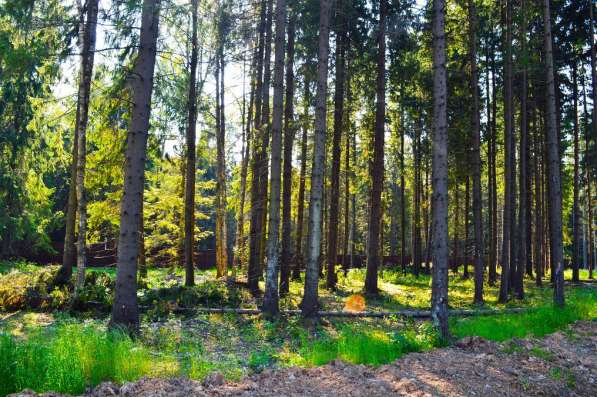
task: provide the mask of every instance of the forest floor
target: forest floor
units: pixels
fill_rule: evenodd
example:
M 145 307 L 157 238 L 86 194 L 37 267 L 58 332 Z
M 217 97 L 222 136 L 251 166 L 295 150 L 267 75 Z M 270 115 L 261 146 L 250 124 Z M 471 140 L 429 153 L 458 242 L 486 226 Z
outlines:
M 450 329 L 456 341 L 468 337 L 481 337 L 494 342 L 481 342 L 475 338 L 467 349 L 452 347 L 446 349 L 429 322 L 394 316 L 383 318 L 325 318 L 314 324 L 304 324 L 299 316 L 283 316 L 272 323 L 258 315 L 218 314 L 197 313 L 193 307 L 231 307 L 256 308 L 261 303 L 241 287 L 232 291 L 210 271 L 196 273 L 196 287 L 182 288 L 182 272 L 177 269 L 149 269 L 149 276 L 138 294 L 143 309 L 140 334 L 134 340 L 122 333 L 107 330 L 113 285 L 114 268 L 92 269 L 78 300 L 73 300 L 68 289 L 46 292 L 47 281 L 55 268 L 25 263 L 0 262 L 0 397 L 24 389 L 80 395 L 107 381 L 126 386 L 106 386 L 130 396 L 152 389 L 177 391 L 179 395 L 188 395 L 193 390 L 214 395 L 258 395 L 261 391 L 275 395 L 311 395 L 311 389 L 300 389 L 300 383 L 327 396 L 350 391 L 357 395 L 366 389 L 387 387 L 391 390 L 450 395 L 449 389 L 434 389 L 432 379 L 443 379 L 442 387 L 452 387 L 455 394 L 481 395 L 523 393 L 525 384 L 542 381 L 557 395 L 582 395 L 586 385 L 576 364 L 565 365 L 569 357 L 583 357 L 584 333 L 588 333 L 594 354 L 597 311 L 597 283 L 566 283 L 566 308 L 561 310 L 552 306 L 552 290 L 547 279 L 542 287 L 536 287 L 533 279 L 525 279 L 525 300 L 513 299 L 505 305 L 497 303 L 497 287 L 485 285 L 486 307 L 499 311 L 493 316 L 450 319 Z M 380 273 L 380 297 L 361 297 L 364 269 L 353 269 L 345 275 L 341 271 L 337 291 L 331 292 L 320 286 L 322 309 L 327 310 L 361 310 L 374 311 L 429 308 L 431 276 L 423 274 L 418 278 L 388 269 Z M 472 309 L 473 280 L 461 278 L 461 274 L 450 274 L 449 305 L 455 309 Z M 292 281 L 289 295 L 280 302 L 283 308 L 296 309 L 301 297 L 301 282 Z M 564 335 L 562 355 L 540 352 L 558 335 Z M 490 386 L 487 392 L 467 384 L 468 378 Z M 529 310 L 519 313 L 499 313 L 500 308 L 523 307 Z M 528 350 L 523 338 L 542 338 L 557 331 L 564 332 L 544 339 L 533 339 Z M 533 366 L 526 372 L 518 369 L 516 361 Z M 510 390 L 501 385 L 504 380 L 513 383 Z M 582 320 L 570 331 L 565 331 L 569 324 Z M 370 395 L 384 395 L 386 388 L 379 391 Z M 583 271 L 580 278 L 586 281 L 588 274 Z M 215 387 L 202 386 L 204 382 Z
M 237 382 L 226 382 L 220 373 L 211 374 L 202 382 L 182 378 L 168 379 L 152 379 L 146 378 L 119 386 L 112 383 L 103 383 L 84 395 L 96 397 L 119 396 L 353 396 L 545 396 L 597 396 L 597 321 L 579 321 L 560 331 L 541 338 L 514 339 L 504 342 L 494 342 L 478 337 L 464 337 L 451 347 L 434 349 L 423 353 L 411 353 L 389 364 L 376 367 L 361 365 L 351 365 L 339 360 L 335 360 L 326 365 L 313 368 L 302 368 L 294 367 L 276 370 L 268 370 L 243 378 Z M 35 393 L 24 391 L 17 396 L 39 396 Z M 42 396 L 59 396 L 50 392 Z

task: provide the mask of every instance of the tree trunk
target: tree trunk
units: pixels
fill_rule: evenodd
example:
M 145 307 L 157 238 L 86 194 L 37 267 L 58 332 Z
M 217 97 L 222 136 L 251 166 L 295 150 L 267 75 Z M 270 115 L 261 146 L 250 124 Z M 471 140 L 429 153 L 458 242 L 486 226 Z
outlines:
M 406 212 L 405 189 L 405 166 L 404 162 L 405 154 L 404 148 L 405 134 L 405 123 L 406 119 L 402 108 L 401 109 L 400 138 L 400 202 L 401 210 L 400 208 L 401 236 L 401 263 L 403 274 L 406 274 Z M 403 92 L 401 86 L 400 97 L 403 98 Z
M 484 253 L 482 218 L 481 170 L 480 139 L 480 112 L 476 52 L 477 40 L 476 33 L 477 27 L 476 8 L 474 4 L 474 0 L 468 0 L 470 24 L 469 29 L 470 60 L 471 66 L 471 89 L 473 97 L 473 110 L 472 131 L 473 137 L 472 142 L 473 154 L 473 201 L 472 205 L 473 209 L 474 241 L 473 249 L 474 265 L 474 275 L 475 285 L 474 300 L 474 304 L 483 304 L 483 288 L 484 274 L 483 251 Z
M 589 1 L 589 19 L 590 23 L 589 24 L 590 28 L 589 28 L 591 63 L 592 96 L 593 103 L 592 114 L 592 120 L 593 140 L 595 144 L 596 151 L 593 155 L 597 156 L 597 106 L 594 105 L 597 104 L 597 60 L 595 39 L 594 28 L 594 1 Z
M 540 164 L 542 163 L 541 136 L 540 131 L 536 122 L 534 122 L 534 156 L 533 156 L 535 192 L 534 196 L 535 200 L 535 252 L 534 256 L 535 264 L 535 279 L 537 287 L 542 285 L 543 267 L 543 237 L 544 233 L 543 226 L 542 201 L 542 192 L 541 187 L 542 183 L 542 179 L 540 171 Z M 534 107 L 533 112 L 533 119 L 536 119 L 536 110 Z
M 194 265 L 193 261 L 194 241 L 195 215 L 195 193 L 196 171 L 196 127 L 197 111 L 196 82 L 196 74 L 198 62 L 198 40 L 197 36 L 198 24 L 198 6 L 199 0 L 192 0 L 192 27 L 191 50 L 191 58 L 189 74 L 188 101 L 188 121 L 186 135 L 186 155 L 185 188 L 184 235 L 184 244 L 185 286 L 194 286 Z
M 369 294 L 378 294 L 378 269 L 381 264 L 380 251 L 380 230 L 383 223 L 382 219 L 381 196 L 383 188 L 384 172 L 384 145 L 385 123 L 385 56 L 386 46 L 385 41 L 387 10 L 387 0 L 380 0 L 378 35 L 377 79 L 376 86 L 376 107 L 373 161 L 371 165 L 371 184 L 367 260 L 367 265 L 365 283 L 365 292 Z
M 420 155 L 420 136 L 422 132 L 421 117 L 420 114 L 414 130 L 415 136 L 412 143 L 413 148 L 414 168 L 413 195 L 413 210 L 412 233 L 412 251 L 413 273 L 417 278 L 420 272 L 421 258 L 421 254 L 420 243 L 421 239 L 420 234 Z
M 283 179 L 282 208 L 283 208 L 280 275 L 280 294 L 285 296 L 289 291 L 290 264 L 292 261 L 292 217 L 291 213 L 292 203 L 292 154 L 296 128 L 295 127 L 293 118 L 294 108 L 294 42 L 295 32 L 296 12 L 291 9 L 291 15 L 289 19 L 288 30 L 287 47 L 286 82 L 284 126 Z
M 454 188 L 455 190 L 454 195 L 455 201 L 454 205 L 455 209 L 453 246 L 454 245 L 453 255 L 454 259 L 452 266 L 452 272 L 457 275 L 459 271 L 460 257 L 460 249 L 459 251 L 460 243 L 460 237 L 459 233 L 460 229 L 460 187 L 458 181 Z
M 519 231 L 517 263 L 515 278 L 516 278 L 515 287 L 516 296 L 519 300 L 524 298 L 524 284 L 523 280 L 527 262 L 527 257 L 530 253 L 527 250 L 527 198 L 528 193 L 527 188 L 527 181 L 528 177 L 527 172 L 528 120 L 527 100 L 528 92 L 527 82 L 526 49 L 526 0 L 522 0 L 521 4 L 522 14 L 522 20 L 520 30 L 520 37 L 522 57 L 521 95 L 520 138 L 520 145 L 519 160 L 520 164 L 519 179 L 519 187 L 520 191 L 519 200 L 519 218 L 518 227 Z
M 580 176 L 579 169 L 579 136 L 578 113 L 578 90 L 577 67 L 575 60 L 572 66 L 573 98 L 573 107 L 574 117 L 573 121 L 574 131 L 574 157 L 573 198 L 573 208 L 572 212 L 573 222 L 573 242 L 572 265 L 573 274 L 572 281 L 579 282 L 579 266 L 581 249 L 581 230 L 582 230 L 579 199 L 579 180 Z
M 553 55 L 552 46 L 550 0 L 544 0 L 544 35 L 547 93 L 547 133 L 548 159 L 547 157 L 549 184 L 550 236 L 552 241 L 551 246 L 552 251 L 551 256 L 553 262 L 552 267 L 555 271 L 554 276 L 554 303 L 560 307 L 564 306 L 564 279 L 562 235 L 562 205 L 559 142 L 556 127 L 556 112 Z
M 139 251 L 137 261 L 139 281 L 144 281 L 147 277 L 147 267 L 145 251 L 144 225 L 144 188 L 142 191 L 141 203 L 141 207 L 140 211 L 141 217 L 139 224 L 138 236 L 139 240 Z
M 510 289 L 510 274 L 512 257 L 511 252 L 512 246 L 511 242 L 512 234 L 512 218 L 514 201 L 512 173 L 513 166 L 512 161 L 512 152 L 514 148 L 513 137 L 512 114 L 512 25 L 511 21 L 512 15 L 512 0 L 506 0 L 505 21 L 505 28 L 506 32 L 504 45 L 505 49 L 504 84 L 504 123 L 505 127 L 504 134 L 504 187 L 503 227 L 502 250 L 502 267 L 499 300 L 500 304 L 508 301 L 508 296 Z
M 84 286 L 85 279 L 86 257 L 87 211 L 86 189 L 84 184 L 86 163 L 86 132 L 87 128 L 91 80 L 93 71 L 94 58 L 98 9 L 98 0 L 91 0 L 87 2 L 87 14 L 86 25 L 84 33 L 83 48 L 81 59 L 80 82 L 79 86 L 78 99 L 79 120 L 77 137 L 78 141 L 76 188 L 78 212 L 79 214 L 79 227 L 77 245 L 77 275 L 75 287 L 75 292 Z
M 299 179 L 298 204 L 297 213 L 296 249 L 294 261 L 293 274 L 292 276 L 294 280 L 300 280 L 300 271 L 304 261 L 303 248 L 304 209 L 305 199 L 306 168 L 307 160 L 307 146 L 309 110 L 311 100 L 310 95 L 310 82 L 305 73 L 304 80 L 304 110 L 302 126 L 301 149 L 301 163 Z
M 321 225 L 323 186 L 325 163 L 326 138 L 327 92 L 328 63 L 329 53 L 329 25 L 331 0 L 320 0 L 319 43 L 318 51 L 316 108 L 312 174 L 311 181 L 311 196 L 309 210 L 309 224 L 308 257 L 306 270 L 304 294 L 301 304 L 302 313 L 303 317 L 312 317 L 316 315 L 319 307 L 318 298 L 318 285 L 319 261 L 321 246 Z
M 433 128 L 433 191 L 432 208 L 433 222 L 432 228 L 433 259 L 431 311 L 433 321 L 444 339 L 449 338 L 448 319 L 448 203 L 448 147 L 447 124 L 447 82 L 446 71 L 445 0 L 433 0 L 433 22 L 432 26 L 433 44 Z
M 139 318 L 137 298 L 136 265 L 139 247 L 139 240 L 137 236 L 139 227 L 142 192 L 144 187 L 146 151 L 150 115 L 158 29 L 160 0 L 144 0 L 138 54 L 131 77 L 132 95 L 133 105 L 125 155 L 123 195 L 121 206 L 119 239 L 118 248 L 118 263 L 111 322 L 111 326 L 121 326 L 133 331 L 139 330 Z
M 53 284 L 59 286 L 67 284 L 70 280 L 72 276 L 72 268 L 77 258 L 77 253 L 75 243 L 76 216 L 77 214 L 77 194 L 76 190 L 77 180 L 78 135 L 80 120 L 80 101 L 77 101 L 76 117 L 72 143 L 72 156 L 70 170 L 70 182 L 66 213 L 65 226 L 65 232 L 63 254 L 62 264 L 53 281 Z M 85 13 L 80 0 L 77 3 L 79 14 L 79 20 L 78 22 L 79 28 L 78 46 L 82 56 L 84 52 Z
M 251 211 L 250 228 L 249 259 L 247 281 L 248 279 L 248 287 L 254 295 L 259 291 L 260 264 L 259 261 L 261 249 L 261 225 L 263 205 L 260 201 L 260 188 L 261 154 L 259 140 L 264 133 L 261 124 L 262 119 L 261 117 L 263 97 L 264 97 L 263 84 L 264 53 L 265 47 L 265 32 L 267 8 L 267 4 L 266 0 L 262 0 L 261 4 L 259 28 L 259 43 L 257 53 L 257 73 L 255 88 L 255 98 L 254 139 L 251 169 L 252 178 L 251 185 Z
M 464 227 L 465 231 L 464 234 L 463 255 L 464 259 L 463 268 L 463 272 L 462 279 L 468 279 L 470 275 L 468 270 L 469 248 L 469 239 L 470 235 L 469 231 L 470 219 L 470 176 L 467 175 L 465 183 L 465 192 L 464 215 Z
M 225 146 L 226 126 L 225 118 L 224 83 L 225 62 L 224 55 L 224 43 L 225 37 L 223 32 L 224 26 L 219 26 L 219 37 L 220 45 L 218 58 L 219 63 L 216 67 L 216 93 L 219 94 L 216 102 L 219 102 L 216 113 L 218 120 L 216 124 L 217 132 L 216 138 L 217 156 L 217 181 L 216 188 L 217 192 L 216 209 L 216 277 L 223 277 L 227 275 L 228 256 L 227 251 L 227 213 L 226 209 L 227 205 L 226 182 Z
M 584 122 L 585 140 L 585 149 L 584 156 L 585 160 L 586 186 L 587 212 L 587 220 L 588 228 L 587 226 L 588 240 L 588 267 L 589 273 L 588 278 L 593 280 L 594 256 L 593 227 L 592 194 L 591 189 L 592 180 L 591 175 L 591 170 L 588 164 L 590 145 L 590 135 L 588 118 L 586 88 L 584 78 L 584 73 L 581 74 L 583 89 Z
M 284 94 L 284 66 L 285 50 L 284 46 L 285 36 L 286 0 L 276 0 L 275 50 L 274 71 L 274 88 L 271 143 L 271 175 L 267 254 L 266 283 L 263 310 L 266 315 L 273 316 L 277 314 L 279 310 L 278 280 L 280 264 L 279 257 L 280 200 L 281 186 L 282 127 Z
M 346 22 L 344 17 L 345 13 L 342 0 L 338 0 L 336 7 L 337 35 L 336 44 L 336 69 L 334 103 L 334 120 L 332 145 L 331 193 L 329 203 L 329 221 L 327 247 L 327 270 L 326 287 L 333 290 L 336 286 L 337 279 L 335 268 L 337 257 L 338 223 L 339 218 L 340 164 L 342 131 L 343 127 L 345 70 L 345 26 Z
M 492 77 L 491 82 L 492 87 L 491 91 L 492 95 L 492 111 L 490 141 L 492 156 L 489 166 L 492 170 L 491 175 L 490 186 L 493 193 L 490 205 L 492 209 L 492 228 L 491 232 L 489 268 L 488 281 L 490 286 L 494 286 L 497 281 L 497 262 L 498 232 L 497 187 L 497 174 L 496 167 L 497 149 L 496 145 L 497 125 L 497 108 L 496 71 L 495 52 L 492 47 L 491 64 Z

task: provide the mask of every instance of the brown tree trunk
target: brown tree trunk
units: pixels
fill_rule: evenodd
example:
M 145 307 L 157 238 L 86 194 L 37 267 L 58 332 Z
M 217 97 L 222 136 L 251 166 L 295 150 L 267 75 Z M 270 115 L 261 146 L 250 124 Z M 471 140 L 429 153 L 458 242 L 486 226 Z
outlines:
M 331 4 L 331 0 L 320 0 L 319 42 L 318 49 L 317 80 L 315 127 L 311 184 L 311 196 L 309 210 L 309 224 L 308 257 L 306 270 L 304 294 L 301 304 L 302 316 L 307 317 L 312 317 L 316 315 L 319 307 L 318 294 L 319 259 L 321 250 L 321 238 L 322 202 L 325 162 L 327 99 L 327 87 L 329 48 L 329 24 Z
M 448 319 L 448 168 L 447 103 L 446 48 L 445 25 L 446 4 L 444 0 L 433 0 L 433 21 L 432 25 L 433 45 L 433 134 L 433 195 L 432 204 L 433 224 L 432 229 L 433 259 L 431 312 L 433 321 L 444 339 L 449 338 Z
M 516 278 L 515 287 L 516 296 L 519 300 L 524 298 L 524 284 L 523 280 L 527 262 L 527 257 L 530 253 L 527 250 L 527 198 L 528 193 L 527 188 L 528 171 L 527 166 L 528 127 L 527 98 L 528 94 L 526 60 L 526 0 L 522 0 L 521 4 L 522 14 L 522 19 L 520 33 L 521 50 L 523 59 L 522 63 L 521 90 L 520 143 L 519 162 L 520 162 L 519 181 L 520 196 L 519 197 L 519 218 L 518 227 L 519 231 L 517 263 L 515 278 Z
M 91 83 L 93 71 L 97 21 L 98 11 L 98 0 L 91 0 L 87 2 L 87 13 L 83 38 L 78 99 L 77 116 L 78 122 L 77 126 L 78 130 L 76 135 L 78 140 L 77 146 L 76 177 L 76 188 L 77 202 L 79 217 L 79 227 L 77 245 L 77 275 L 75 287 L 75 292 L 84 286 L 85 279 L 86 257 L 87 211 L 86 189 L 84 184 L 86 163 L 86 134 L 88 121 L 88 117 Z
M 507 302 L 510 289 L 510 277 L 512 255 L 511 254 L 512 246 L 511 242 L 512 236 L 512 218 L 514 201 L 512 173 L 513 166 L 512 161 L 512 153 L 514 149 L 514 143 L 512 119 L 512 25 L 512 0 L 506 0 L 505 19 L 505 28 L 506 32 L 504 45 L 505 49 L 504 84 L 504 122 L 505 126 L 504 135 L 504 187 L 503 229 L 502 250 L 502 268 L 499 298 L 499 302 L 503 303 Z
M 216 93 L 218 105 L 216 111 L 216 116 L 218 120 L 216 124 L 217 133 L 216 137 L 217 157 L 217 179 L 216 188 L 217 192 L 216 203 L 216 277 L 223 277 L 227 275 L 228 258 L 227 249 L 227 213 L 226 209 L 227 205 L 226 182 L 225 146 L 226 126 L 225 118 L 224 83 L 225 62 L 224 55 L 224 42 L 225 38 L 224 33 L 223 21 L 220 21 L 218 34 L 220 43 L 219 54 L 217 58 L 218 65 L 216 67 Z
M 337 279 L 335 268 L 337 257 L 338 223 L 339 218 L 340 164 L 342 131 L 343 127 L 345 70 L 345 36 L 344 32 L 346 22 L 344 17 L 345 13 L 342 0 L 338 0 L 336 7 L 337 34 L 336 45 L 336 69 L 334 103 L 334 120 L 332 146 L 331 192 L 329 202 L 329 218 L 327 246 L 327 269 L 326 288 L 335 290 Z
M 405 156 L 404 146 L 405 138 L 405 117 L 401 108 L 400 140 L 400 202 L 401 210 L 400 208 L 401 236 L 401 263 L 403 274 L 406 274 L 406 212 L 405 189 L 405 166 L 404 162 Z
M 78 134 L 80 119 L 80 108 L 81 104 L 77 101 L 76 117 L 72 143 L 72 156 L 70 170 L 70 182 L 66 213 L 64 245 L 62 264 L 53 281 L 53 285 L 63 285 L 69 282 L 72 276 L 72 268 L 76 260 L 77 255 L 75 243 L 76 216 L 77 212 L 77 195 L 76 191 L 78 144 Z M 79 14 L 79 31 L 78 44 L 81 54 L 83 54 L 83 37 L 85 30 L 85 13 L 80 0 L 77 3 Z
M 414 168 L 413 195 L 413 209 L 412 232 L 412 251 L 413 273 L 417 278 L 420 274 L 421 256 L 420 220 L 420 168 L 420 155 L 421 149 L 420 136 L 422 132 L 422 124 L 420 114 L 414 130 L 415 136 L 412 144 L 413 148 Z
M 556 112 L 553 57 L 551 26 L 550 0 L 544 0 L 544 35 L 547 93 L 547 142 L 549 190 L 550 229 L 551 245 L 552 267 L 555 271 L 554 276 L 554 302 L 557 306 L 564 307 L 564 275 L 562 234 L 562 205 L 559 142 L 556 127 Z
M 265 133 L 262 128 L 261 121 L 262 103 L 264 98 L 263 79 L 266 17 L 267 11 L 267 4 L 266 0 L 262 0 L 261 3 L 259 28 L 259 43 L 257 53 L 257 67 L 255 89 L 255 116 L 254 120 L 253 149 L 251 169 L 252 178 L 251 183 L 251 208 L 250 231 L 248 273 L 247 277 L 248 283 L 248 287 L 254 295 L 259 291 L 260 264 L 261 240 L 262 231 L 261 227 L 263 204 L 260 200 L 260 190 L 261 154 L 261 145 L 259 140 Z
M 464 230 L 465 228 L 464 236 L 463 253 L 464 259 L 463 268 L 463 272 L 462 279 L 468 279 L 469 277 L 468 263 L 469 255 L 469 249 L 470 227 L 469 229 L 470 221 L 470 177 L 467 174 L 465 184 L 465 192 L 464 215 Z
M 291 213 L 292 203 L 292 154 L 296 128 L 293 121 L 294 105 L 294 39 L 295 33 L 296 11 L 291 9 L 291 15 L 289 19 L 288 30 L 287 47 L 286 82 L 284 126 L 283 178 L 282 209 L 282 229 L 281 252 L 280 277 L 280 294 L 285 296 L 289 291 L 290 264 L 292 261 L 292 217 Z
M 142 9 L 141 30 L 138 54 L 131 77 L 132 95 L 132 101 L 133 105 L 125 155 L 123 195 L 121 205 L 119 241 L 118 246 L 118 263 L 113 306 L 110 326 L 121 326 L 133 331 L 139 330 L 139 318 L 137 298 L 136 268 L 139 246 L 139 240 L 137 236 L 139 227 L 142 193 L 144 187 L 145 173 L 146 147 L 148 135 L 154 72 L 158 31 L 160 0 L 144 0 Z
M 301 163 L 299 179 L 299 183 L 297 215 L 296 249 L 292 276 L 294 280 L 300 280 L 300 270 L 304 262 L 303 248 L 304 209 L 305 201 L 305 191 L 307 160 L 307 143 L 309 119 L 309 109 L 311 100 L 310 93 L 310 82 L 305 73 L 304 80 L 304 110 L 302 126 L 301 149 Z
M 579 282 L 579 263 L 581 259 L 581 232 L 582 228 L 580 211 L 579 196 L 579 181 L 580 177 L 579 166 L 579 154 L 580 150 L 579 145 L 578 105 L 578 90 L 577 67 L 576 60 L 572 66 L 573 98 L 573 107 L 574 117 L 573 121 L 574 131 L 574 158 L 573 197 L 573 208 L 572 212 L 573 222 L 573 242 L 572 265 L 573 274 L 572 281 Z
M 185 194 L 184 198 L 185 202 L 184 219 L 184 241 L 183 245 L 185 272 L 185 286 L 194 286 L 194 265 L 193 261 L 194 241 L 195 215 L 195 193 L 196 171 L 196 121 L 197 117 L 196 76 L 198 61 L 198 40 L 197 36 L 198 24 L 198 6 L 199 0 L 192 0 L 192 26 L 191 49 L 191 58 L 189 74 L 188 101 L 188 121 L 186 135 L 186 158 L 185 181 Z
M 543 237 L 544 233 L 543 226 L 542 201 L 542 192 L 541 188 L 542 184 L 542 177 L 540 171 L 540 164 L 542 163 L 541 136 L 540 131 L 536 122 L 534 122 L 534 156 L 533 156 L 535 192 L 535 252 L 535 279 L 537 287 L 542 285 L 543 269 L 543 259 L 544 255 L 543 250 Z M 534 107 L 533 112 L 533 119 L 536 119 L 536 110 Z
M 497 281 L 497 267 L 498 227 L 498 221 L 497 198 L 498 194 L 497 187 L 497 174 L 496 167 L 497 149 L 496 145 L 497 127 L 497 106 L 496 71 L 495 52 L 492 47 L 491 64 L 491 70 L 492 74 L 491 83 L 492 87 L 491 91 L 492 95 L 492 112 L 490 141 L 492 156 L 489 166 L 492 170 L 491 175 L 490 186 L 493 193 L 490 205 L 492 209 L 492 225 L 490 247 L 490 253 L 488 279 L 489 285 L 494 286 Z
M 583 90 L 583 98 L 584 116 L 585 123 L 584 127 L 585 135 L 585 149 L 584 156 L 585 160 L 586 186 L 587 212 L 588 253 L 588 267 L 589 273 L 588 278 L 593 280 L 594 256 L 593 227 L 592 194 L 591 189 L 592 180 L 591 175 L 591 170 L 588 164 L 590 145 L 590 135 L 588 118 L 586 88 L 584 78 L 584 73 L 581 74 Z
M 380 230 L 382 223 L 381 194 L 383 189 L 384 169 L 384 144 L 385 122 L 385 54 L 386 48 L 385 41 L 387 10 L 387 0 L 380 0 L 378 34 L 377 79 L 376 86 L 376 97 L 377 95 L 373 157 L 371 168 L 371 183 L 367 260 L 367 266 L 365 282 L 365 292 L 369 294 L 378 294 L 378 269 L 381 263 L 380 256 Z
M 482 207 L 481 176 L 481 161 L 480 112 L 477 63 L 477 33 L 477 25 L 476 8 L 473 0 L 468 0 L 469 12 L 469 37 L 471 72 L 471 89 L 473 97 L 472 144 L 473 167 L 472 184 L 473 195 L 472 200 L 474 237 L 473 251 L 474 263 L 474 298 L 473 300 L 475 304 L 483 304 L 484 260 L 484 255 Z
M 283 106 L 284 98 L 284 68 L 285 50 L 284 46 L 285 36 L 286 0 L 276 0 L 275 48 L 274 63 L 274 88 L 271 143 L 271 175 L 267 254 L 266 280 L 263 310 L 267 316 L 277 315 L 279 308 L 278 280 L 280 264 L 279 260 L 280 214 L 281 172 Z

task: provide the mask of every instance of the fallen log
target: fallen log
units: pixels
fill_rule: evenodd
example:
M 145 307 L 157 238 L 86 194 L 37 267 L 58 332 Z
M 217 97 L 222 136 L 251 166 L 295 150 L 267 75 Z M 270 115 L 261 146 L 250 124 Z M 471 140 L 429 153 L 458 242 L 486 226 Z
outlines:
M 318 317 L 341 317 L 364 318 L 382 318 L 395 316 L 398 317 L 421 318 L 431 318 L 431 314 L 430 310 L 403 310 L 399 311 L 318 311 Z M 486 309 L 473 310 L 459 309 L 450 310 L 448 315 L 460 317 L 483 316 L 526 312 L 532 308 L 507 308 L 502 310 Z M 192 311 L 198 313 L 230 313 L 242 315 L 258 315 L 262 313 L 259 309 L 214 308 L 206 308 L 202 307 L 192 308 L 181 308 L 174 309 L 175 312 L 187 312 Z M 279 314 L 286 315 L 301 315 L 301 310 L 293 309 L 295 310 L 281 310 Z

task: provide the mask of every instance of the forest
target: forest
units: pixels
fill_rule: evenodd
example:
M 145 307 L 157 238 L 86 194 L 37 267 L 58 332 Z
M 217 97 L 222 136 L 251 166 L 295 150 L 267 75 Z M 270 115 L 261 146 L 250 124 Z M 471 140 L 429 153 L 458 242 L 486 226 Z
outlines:
M 597 388 L 597 284 L 593 278 L 597 255 L 597 6 L 589 0 L 0 0 L 0 396 L 432 396 L 596 396 Z

